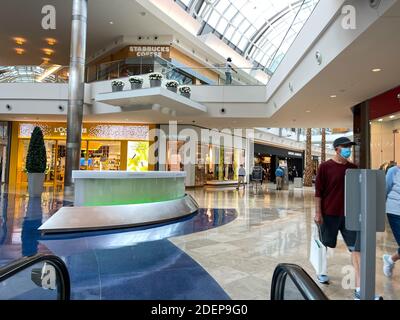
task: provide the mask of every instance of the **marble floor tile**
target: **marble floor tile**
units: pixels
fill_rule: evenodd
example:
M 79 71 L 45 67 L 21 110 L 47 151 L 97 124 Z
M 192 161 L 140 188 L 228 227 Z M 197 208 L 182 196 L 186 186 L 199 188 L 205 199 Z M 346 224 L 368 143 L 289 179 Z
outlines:
M 277 191 L 269 185 L 258 191 L 248 189 L 244 191 L 228 190 L 223 191 L 196 189 L 189 191 L 196 199 L 200 206 L 219 208 L 232 208 L 238 210 L 238 217 L 235 221 L 216 229 L 207 232 L 207 239 L 228 245 L 225 249 L 219 245 L 211 246 L 197 247 L 193 250 L 188 248 L 185 252 L 195 258 L 209 273 L 214 274 L 212 268 L 219 266 L 223 267 L 225 279 L 234 279 L 238 272 L 245 272 L 249 276 L 228 283 L 218 275 L 216 280 L 233 299 L 269 299 L 270 286 L 274 269 L 280 263 L 294 263 L 300 265 L 315 279 L 315 273 L 309 259 L 310 245 L 313 227 L 313 216 L 315 211 L 314 192 L 313 188 L 284 191 Z M 351 257 L 341 237 L 339 235 L 337 249 L 328 249 L 328 272 L 331 279 L 331 285 L 319 285 L 330 299 L 353 299 L 353 288 L 345 289 L 342 284 L 347 268 L 351 267 Z M 389 251 L 394 252 L 397 246 L 389 227 L 385 233 L 377 234 L 377 252 L 376 291 L 387 299 L 398 299 L 400 295 L 400 272 L 395 269 L 393 278 L 389 279 L 382 275 L 382 254 Z M 192 242 L 203 237 L 201 234 L 192 234 L 188 240 Z M 184 243 L 183 239 L 187 236 L 172 239 L 179 247 Z

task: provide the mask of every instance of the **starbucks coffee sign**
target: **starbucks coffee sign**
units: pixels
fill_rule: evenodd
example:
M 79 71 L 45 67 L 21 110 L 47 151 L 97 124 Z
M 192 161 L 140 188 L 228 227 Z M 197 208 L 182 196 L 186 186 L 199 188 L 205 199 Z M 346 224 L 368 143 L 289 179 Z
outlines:
M 152 46 L 148 45 L 150 46 L 131 46 L 129 47 L 129 51 L 133 53 L 135 57 L 148 57 L 155 56 L 167 58 L 169 57 L 170 50 L 170 46 Z

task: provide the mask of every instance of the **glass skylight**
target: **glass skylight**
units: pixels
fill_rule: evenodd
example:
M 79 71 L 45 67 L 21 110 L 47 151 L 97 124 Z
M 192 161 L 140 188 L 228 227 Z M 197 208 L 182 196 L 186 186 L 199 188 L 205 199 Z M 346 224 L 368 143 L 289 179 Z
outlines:
M 311 14 L 319 0 L 205 0 L 179 0 L 185 3 L 190 13 L 204 24 L 198 34 L 214 33 L 235 50 L 253 62 L 255 66 L 264 67 L 266 71 L 273 73 L 277 67 L 306 21 Z

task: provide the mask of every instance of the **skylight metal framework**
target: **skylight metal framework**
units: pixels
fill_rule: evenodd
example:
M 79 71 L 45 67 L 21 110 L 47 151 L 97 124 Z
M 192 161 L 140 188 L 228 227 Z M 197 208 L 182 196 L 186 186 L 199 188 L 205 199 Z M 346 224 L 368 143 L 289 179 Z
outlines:
M 58 82 L 66 82 L 69 80 L 64 77 L 60 77 L 54 74 L 50 74 L 44 77 L 43 78 L 43 74 L 49 69 L 47 67 L 37 66 L 29 66 L 22 65 L 18 66 L 0 66 L 0 83 L 13 83 L 17 82 L 19 83 L 24 82 L 28 83 L 41 82 L 47 82 L 51 83 Z
M 213 33 L 242 55 L 251 61 L 257 67 L 262 67 L 269 73 L 273 73 L 283 58 L 299 32 L 311 14 L 319 0 L 174 0 L 179 4 L 195 18 L 203 23 L 198 35 Z

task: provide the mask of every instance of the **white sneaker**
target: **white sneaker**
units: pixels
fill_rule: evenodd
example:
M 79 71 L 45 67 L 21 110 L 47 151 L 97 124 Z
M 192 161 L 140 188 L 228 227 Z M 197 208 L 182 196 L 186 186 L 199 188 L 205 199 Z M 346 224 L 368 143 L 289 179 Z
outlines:
M 386 254 L 384 255 L 383 256 L 383 271 L 384 275 L 388 277 L 392 277 L 393 271 L 393 269 L 395 265 L 391 260 L 390 258 L 391 256 Z
M 326 275 L 317 275 L 317 277 L 318 281 L 322 284 L 326 284 L 328 285 L 330 280 L 328 276 Z
M 361 300 L 361 296 L 360 289 L 355 289 L 354 292 L 354 300 Z M 384 300 L 382 296 L 378 295 L 375 295 L 374 300 Z

